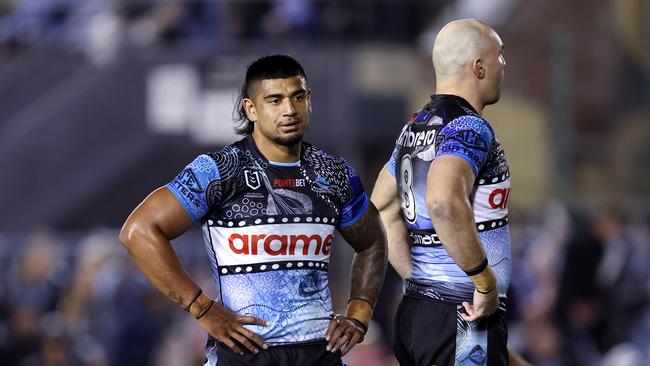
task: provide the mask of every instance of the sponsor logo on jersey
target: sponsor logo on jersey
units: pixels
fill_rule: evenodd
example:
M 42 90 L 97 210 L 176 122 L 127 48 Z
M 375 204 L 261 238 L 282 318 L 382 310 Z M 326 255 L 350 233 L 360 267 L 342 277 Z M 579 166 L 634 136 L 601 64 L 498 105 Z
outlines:
M 232 233 L 228 239 L 229 248 L 234 254 L 247 255 L 291 256 L 302 255 L 329 255 L 332 243 L 334 238 L 332 234 L 324 236 L 317 234 L 308 235 L 302 234 L 280 235 L 274 234 L 269 235 L 265 234 L 248 234 Z
M 428 130 L 416 132 L 412 132 L 410 128 L 405 128 L 398 139 L 397 145 L 404 147 L 410 147 L 425 146 L 432 145 L 435 140 L 436 130 Z
M 475 345 L 472 349 L 467 357 L 471 360 L 474 364 L 479 365 L 484 363 L 487 357 L 486 356 L 486 352 L 482 349 L 480 345 Z
M 247 186 L 254 190 L 258 189 L 261 185 L 261 181 L 259 173 L 260 172 L 247 170 L 244 170 L 245 180 Z
M 183 184 L 180 180 L 181 179 L 176 179 L 173 181 L 173 185 L 187 201 L 193 204 L 197 207 L 199 208 L 201 207 L 201 203 L 196 194 L 194 193 Z
M 507 216 L 508 212 L 508 205 L 510 193 L 510 183 L 509 179 L 497 183 L 486 185 L 477 185 L 472 202 L 475 222 L 479 223 L 489 221 L 500 220 Z
M 318 175 L 316 179 L 314 180 L 312 185 L 311 187 L 313 191 L 318 193 L 325 194 L 332 194 L 332 190 L 330 188 L 330 183 L 326 178 L 321 175 Z
M 193 192 L 198 193 L 204 192 L 198 180 L 191 169 L 189 168 L 184 170 L 179 174 L 178 179 L 182 185 L 183 185 Z
M 428 234 L 414 233 L 410 232 L 409 235 L 412 241 L 412 245 L 423 246 L 439 246 L 443 244 L 439 238 L 436 233 Z
M 454 139 L 469 148 L 478 150 L 483 151 L 487 151 L 488 147 L 487 143 L 481 135 L 472 130 L 462 130 L 464 131 L 459 131 L 453 134 L 450 138 Z
M 264 193 L 258 192 L 248 192 L 243 195 L 244 198 L 255 199 L 264 199 L 267 197 Z
M 511 189 L 509 188 L 498 188 L 493 190 L 490 194 L 488 198 L 488 202 L 490 206 L 494 209 L 503 209 L 507 207 L 508 200 Z
M 273 186 L 277 188 L 280 187 L 280 188 L 289 187 L 305 187 L 306 185 L 306 180 L 303 178 L 299 179 L 273 179 Z
M 425 124 L 430 120 L 434 113 L 434 111 L 424 110 L 418 114 L 415 124 Z
M 434 116 L 428 123 L 427 125 L 441 125 L 443 124 L 443 120 L 442 118 L 438 116 Z

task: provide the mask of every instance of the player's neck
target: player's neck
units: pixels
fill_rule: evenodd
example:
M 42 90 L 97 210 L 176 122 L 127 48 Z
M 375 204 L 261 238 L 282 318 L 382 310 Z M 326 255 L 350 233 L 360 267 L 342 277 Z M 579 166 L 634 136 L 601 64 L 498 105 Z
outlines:
M 482 114 L 484 107 L 485 107 L 481 101 L 481 99 L 476 91 L 476 88 L 471 87 L 460 84 L 443 84 L 437 85 L 435 93 L 440 94 L 456 95 L 466 100 L 480 116 Z
M 273 162 L 292 163 L 300 160 L 301 148 L 302 144 L 301 142 L 291 145 L 281 145 L 267 139 L 257 137 L 253 135 L 253 139 L 258 149 L 266 159 Z

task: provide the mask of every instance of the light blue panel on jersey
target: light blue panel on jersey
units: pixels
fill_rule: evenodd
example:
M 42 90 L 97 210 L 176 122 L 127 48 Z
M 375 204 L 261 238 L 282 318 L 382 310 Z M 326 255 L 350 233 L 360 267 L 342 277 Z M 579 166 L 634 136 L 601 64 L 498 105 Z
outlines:
M 396 174 L 395 170 L 396 168 L 396 162 L 398 157 L 399 151 L 399 145 L 396 144 L 386 165 L 388 171 L 391 175 L 395 176 Z
M 509 225 L 503 227 L 478 233 L 480 238 L 490 265 L 497 279 L 500 294 L 505 295 L 511 278 L 511 244 L 510 240 Z
M 434 247 L 412 246 L 411 250 L 413 261 L 411 279 L 418 283 L 427 285 L 437 282 L 445 282 L 461 284 L 473 285 L 472 281 L 457 265 L 442 246 Z M 511 257 L 509 227 L 505 226 L 494 230 L 480 232 L 479 236 L 489 262 L 497 280 L 500 294 L 504 296 L 510 281 L 511 269 Z M 471 295 L 471 291 L 467 293 L 467 287 L 463 286 L 454 287 L 448 286 L 449 294 L 461 297 Z
M 472 282 L 464 272 L 457 265 L 442 246 L 432 247 L 412 246 L 411 251 L 413 262 L 413 267 L 410 279 L 420 284 L 429 285 L 439 282 L 449 283 L 448 289 L 448 293 L 460 297 L 466 297 L 474 291 L 469 289 Z M 466 284 L 467 286 L 454 287 L 453 284 Z
M 212 271 L 213 278 L 215 282 L 216 286 L 216 298 L 221 298 L 221 289 L 219 285 L 220 283 L 219 279 L 218 270 L 217 258 L 212 241 L 209 227 L 207 222 L 204 222 L 201 228 L 203 236 L 204 242 L 205 247 L 209 258 Z
M 462 116 L 450 122 L 440 130 L 439 137 L 444 137 L 444 140 L 436 148 L 436 158 L 440 156 L 449 154 L 461 157 L 469 163 L 473 170 L 475 177 L 484 164 L 487 157 L 490 144 L 494 137 L 492 130 L 485 120 L 474 116 Z
M 216 342 L 215 342 L 208 347 L 207 344 L 204 348 L 204 350 L 206 357 L 206 361 L 203 366 L 216 366 L 218 361 L 217 352 L 218 343 Z
M 200 221 L 207 212 L 209 208 L 206 196 L 206 191 L 211 182 L 220 178 L 219 170 L 214 160 L 207 155 L 201 154 L 170 182 L 166 186 L 174 195 L 182 205 L 194 223 Z
M 318 339 L 324 339 L 329 321 L 329 316 L 332 312 L 331 297 L 328 287 L 327 271 L 317 270 L 296 270 L 282 271 L 275 271 L 245 274 L 228 275 L 220 277 L 222 299 L 224 304 L 239 315 L 252 315 L 271 322 L 272 325 L 265 327 L 247 324 L 246 328 L 256 333 L 269 344 L 273 345 L 311 341 Z

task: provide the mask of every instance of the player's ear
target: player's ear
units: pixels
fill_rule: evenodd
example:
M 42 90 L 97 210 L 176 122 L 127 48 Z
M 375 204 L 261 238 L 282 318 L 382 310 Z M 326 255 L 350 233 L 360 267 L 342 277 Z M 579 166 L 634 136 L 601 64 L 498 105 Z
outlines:
M 256 122 L 257 120 L 257 115 L 255 106 L 251 99 L 247 98 L 244 98 L 242 102 L 243 102 L 243 106 L 247 116 L 248 120 L 252 122 Z
M 485 66 L 482 59 L 480 58 L 476 58 L 472 63 L 472 69 L 476 77 L 481 80 L 485 78 L 486 77 L 486 73 Z

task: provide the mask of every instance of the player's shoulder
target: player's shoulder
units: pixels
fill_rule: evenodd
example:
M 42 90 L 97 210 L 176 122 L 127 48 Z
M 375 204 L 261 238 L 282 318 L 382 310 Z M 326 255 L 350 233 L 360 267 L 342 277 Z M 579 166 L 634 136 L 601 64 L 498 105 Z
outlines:
M 332 193 L 339 198 L 342 203 L 347 202 L 361 192 L 363 192 L 363 187 L 358 174 L 354 168 L 343 157 L 336 154 L 332 154 L 320 148 L 314 146 L 308 143 L 303 142 L 303 161 L 307 163 L 305 167 L 309 171 L 316 176 L 315 185 L 320 187 L 316 189 L 322 189 L 324 184 L 328 192 Z
M 200 154 L 194 159 L 190 165 L 191 169 L 196 172 L 210 175 L 214 178 L 225 179 L 238 175 L 238 170 L 242 167 L 242 163 L 247 159 L 246 149 L 246 145 L 243 140 L 239 140 L 216 151 L 207 151 Z
M 494 133 L 492 128 L 486 120 L 476 115 L 461 115 L 448 122 L 441 130 L 437 138 L 452 141 L 456 141 L 467 147 L 487 151 L 492 144 L 494 137 Z
M 484 130 L 492 132 L 492 128 L 487 120 L 477 115 L 469 114 L 465 114 L 456 116 L 445 123 L 446 126 L 452 127 L 455 129 L 470 129 L 479 131 Z
M 245 143 L 245 139 L 241 139 L 226 146 L 221 149 L 216 151 L 206 152 L 202 154 L 211 158 L 217 162 L 221 161 L 225 159 L 231 159 L 236 158 L 245 154 L 247 147 Z
M 320 165 L 325 164 L 334 166 L 343 165 L 349 165 L 346 160 L 342 157 L 338 155 L 330 153 L 319 147 L 317 147 L 307 142 L 303 142 L 304 156 L 303 154 L 304 159 L 310 162 L 316 163 Z

